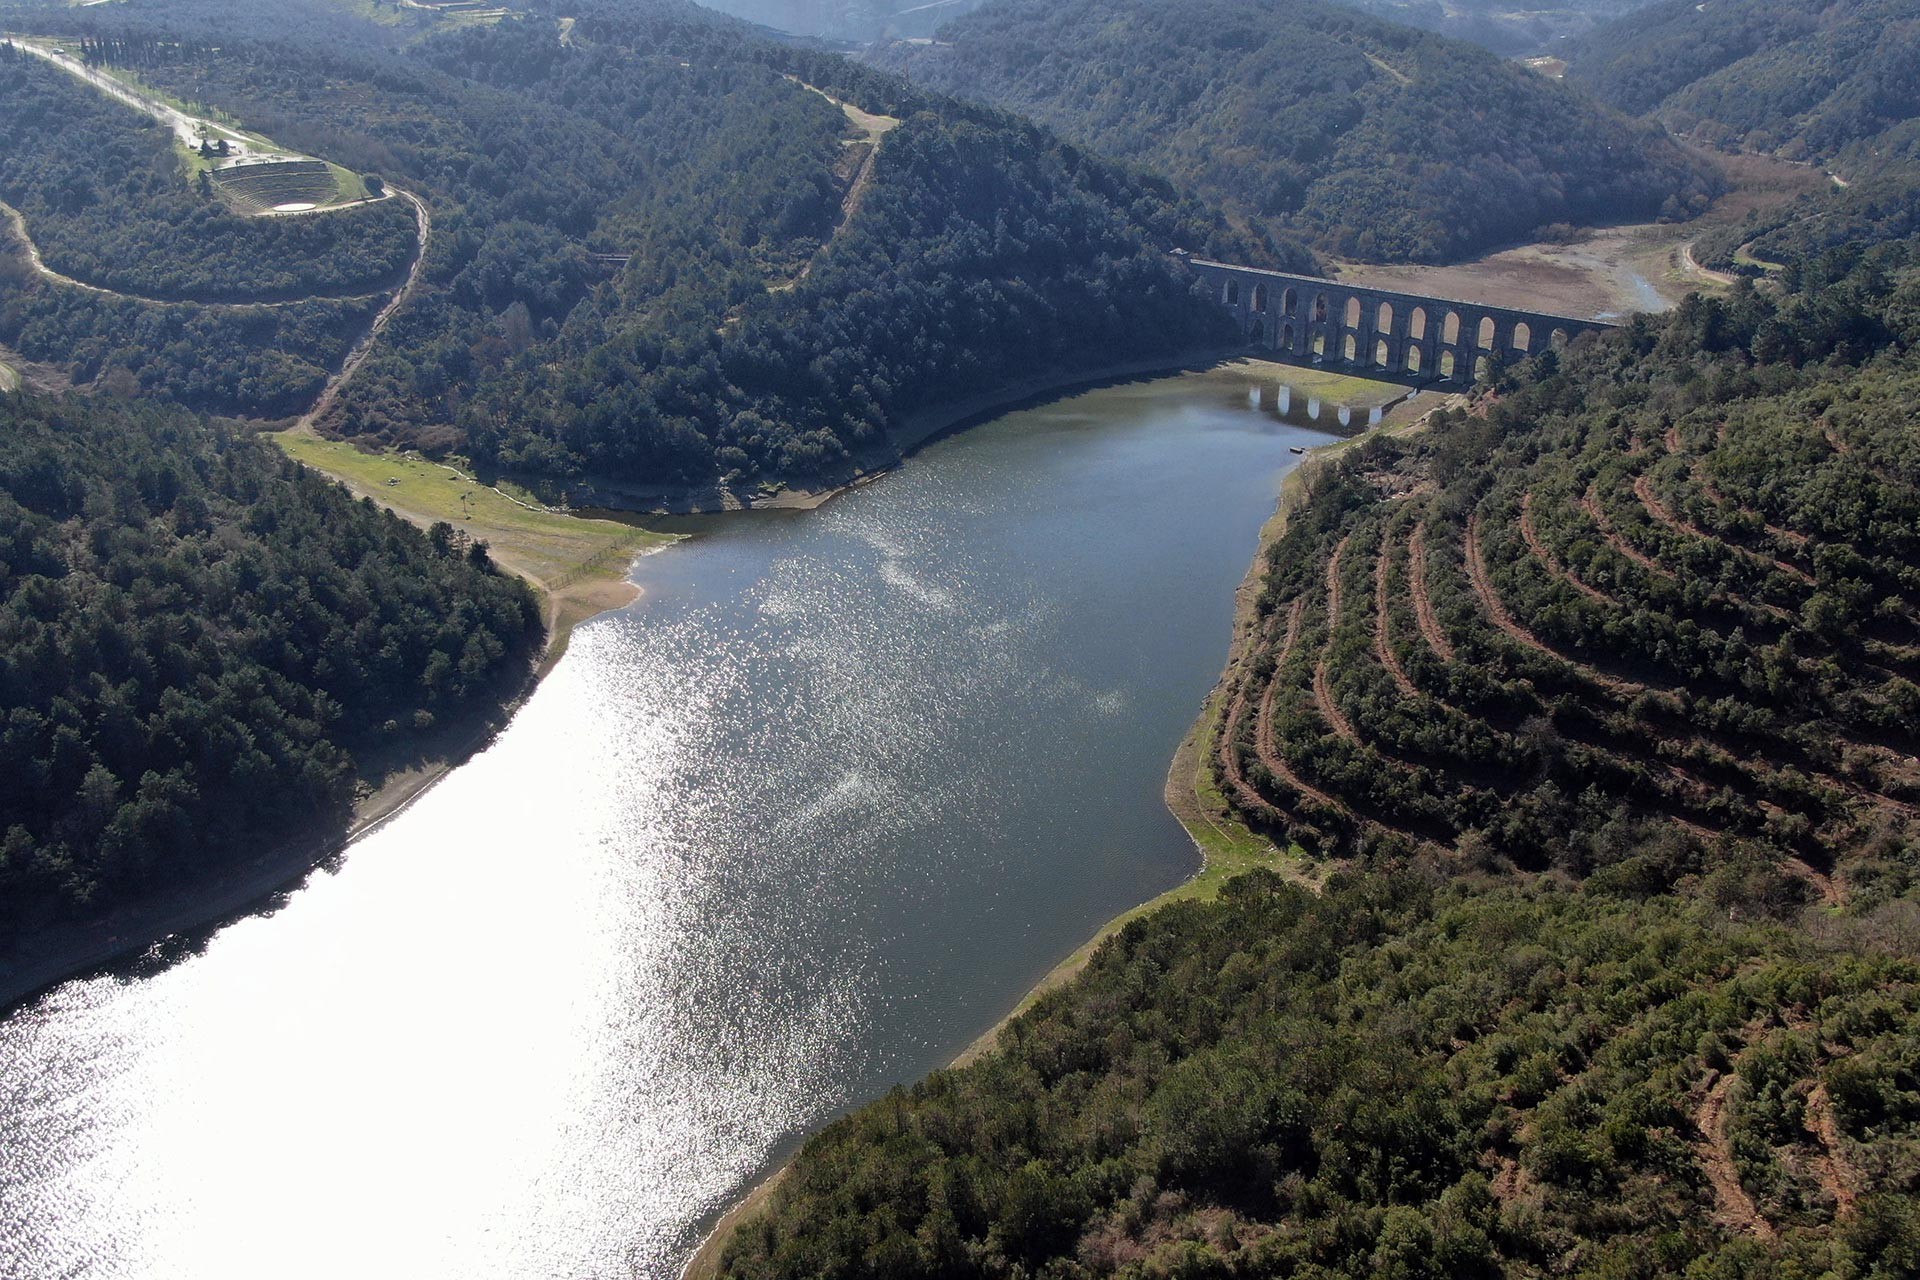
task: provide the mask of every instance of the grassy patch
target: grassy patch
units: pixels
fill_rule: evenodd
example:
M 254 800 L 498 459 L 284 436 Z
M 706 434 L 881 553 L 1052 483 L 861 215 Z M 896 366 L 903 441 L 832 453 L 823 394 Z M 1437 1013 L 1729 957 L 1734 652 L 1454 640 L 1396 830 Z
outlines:
M 11 392 L 17 390 L 20 384 L 20 376 L 18 372 L 4 363 L 0 363 L 0 392 Z
M 270 436 L 288 454 L 422 527 L 443 520 L 487 544 L 496 563 L 529 581 L 547 597 L 550 625 L 555 633 L 552 658 L 563 650 L 567 631 L 579 621 L 632 599 L 626 576 L 634 556 L 677 540 L 677 535 L 663 534 L 611 520 L 583 518 L 525 503 L 481 482 L 462 469 L 413 454 L 374 453 L 297 428 Z
M 1326 369 L 1247 358 L 1228 367 L 1244 373 L 1271 378 L 1291 386 L 1295 391 L 1323 401 L 1358 409 L 1369 409 L 1407 396 L 1408 388 L 1401 384 L 1376 380 Z
M 341 166 L 329 162 L 328 167 L 336 182 L 338 192 L 334 203 L 351 203 L 366 200 L 370 195 L 361 176 Z
M 841 109 L 852 125 L 864 133 L 866 141 L 877 145 L 886 134 L 901 124 L 901 120 L 895 117 L 871 113 L 833 96 L 820 88 L 802 81 L 796 76 L 788 74 L 785 78 L 826 99 Z

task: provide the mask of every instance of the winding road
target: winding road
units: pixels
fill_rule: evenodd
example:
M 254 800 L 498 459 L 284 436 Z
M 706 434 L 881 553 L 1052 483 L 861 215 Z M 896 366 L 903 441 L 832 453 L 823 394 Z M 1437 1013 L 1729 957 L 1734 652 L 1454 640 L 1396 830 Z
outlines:
M 76 77 L 103 93 L 154 118 L 170 129 L 183 146 L 196 147 L 202 137 L 223 139 L 228 143 L 232 160 L 253 163 L 312 160 L 318 158 L 280 149 L 260 150 L 260 140 L 206 118 L 192 116 L 116 77 L 92 67 L 54 45 L 24 39 L 14 41 L 15 47 Z
M 15 46 L 73 75 L 103 93 L 160 121 L 185 145 L 194 145 L 203 136 L 225 137 L 235 154 L 251 162 L 312 160 L 318 158 L 291 152 L 257 150 L 258 140 L 211 121 L 188 114 L 112 76 L 96 70 L 54 46 L 19 39 Z M 297 426 L 307 428 L 333 406 L 341 389 L 359 368 L 401 305 L 415 293 L 425 264 L 432 227 L 431 210 L 417 195 L 389 183 L 383 195 L 348 205 L 331 206 L 307 212 L 322 213 L 351 208 L 389 198 L 403 199 L 412 207 L 415 223 L 415 254 L 404 279 L 371 320 L 367 330 L 328 379 L 311 408 L 299 418 Z M 265 309 L 293 306 L 316 301 L 362 301 L 378 296 L 375 292 L 349 295 L 316 293 L 293 299 L 253 302 L 209 302 L 163 299 L 111 290 L 65 275 L 47 265 L 20 212 L 1 201 L 0 208 L 23 247 L 33 271 L 53 283 L 106 296 L 125 298 L 148 305 Z M 267 209 L 252 216 L 286 216 Z
M 5 215 L 15 237 L 24 248 L 29 264 L 36 274 L 50 282 L 104 296 L 126 299 L 150 306 L 249 310 L 293 307 L 317 301 L 351 302 L 367 300 L 379 296 L 378 292 L 345 293 L 315 292 L 297 297 L 267 300 L 224 301 L 187 298 L 166 298 L 106 288 L 65 274 L 47 264 L 39 247 L 30 234 L 23 215 L 11 205 L 0 200 L 0 215 Z M 425 247 L 422 243 L 417 250 L 414 270 Z
M 307 428 L 332 407 L 340 390 L 362 364 L 378 338 L 402 304 L 414 293 L 425 264 L 431 231 L 431 212 L 425 203 L 410 191 L 389 187 L 413 207 L 416 224 L 416 253 L 405 280 L 391 298 L 374 316 L 366 333 L 350 350 L 339 368 L 328 380 L 312 407 L 298 419 L 297 427 Z

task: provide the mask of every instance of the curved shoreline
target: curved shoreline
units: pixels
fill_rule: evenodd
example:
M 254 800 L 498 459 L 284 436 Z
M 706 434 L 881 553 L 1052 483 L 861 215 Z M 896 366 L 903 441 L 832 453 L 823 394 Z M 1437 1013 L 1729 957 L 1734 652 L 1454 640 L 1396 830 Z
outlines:
M 548 623 L 546 640 L 513 694 L 496 705 L 479 708 L 445 733 L 445 744 L 434 740 L 422 763 L 389 769 L 372 795 L 357 804 L 345 832 L 285 841 L 228 870 L 221 882 L 184 887 L 157 901 L 131 905 L 96 922 L 74 926 L 42 954 L 30 954 L 0 976 L 0 1018 L 65 982 L 105 971 L 139 957 L 171 938 L 196 935 L 248 916 L 304 883 L 316 871 L 401 814 L 457 768 L 482 751 L 532 697 L 564 651 L 572 629 L 600 613 L 623 607 L 642 594 L 637 586 L 606 601 L 606 607 L 571 616 L 558 594 L 534 582 Z
M 1233 670 L 1246 658 L 1266 553 L 1286 530 L 1288 518 L 1305 493 L 1306 478 L 1327 460 L 1380 430 L 1402 433 L 1420 429 L 1432 413 L 1464 399 L 1449 393 L 1437 404 L 1399 422 L 1389 417 L 1377 426 L 1311 450 L 1304 462 L 1284 476 L 1274 514 L 1261 526 L 1248 570 L 1236 591 L 1229 653 L 1220 675 L 1170 761 L 1163 792 L 1164 802 L 1202 856 L 1201 866 L 1179 884 L 1107 921 L 1086 941 L 1041 976 L 1010 1009 L 957 1054 L 944 1070 L 963 1068 L 991 1051 L 1001 1031 L 1042 997 L 1077 976 L 1101 944 L 1133 920 L 1184 898 L 1211 898 L 1225 881 L 1259 863 L 1317 888 L 1319 883 L 1292 851 L 1278 848 L 1227 814 L 1216 814 L 1201 791 L 1205 773 L 1202 743 L 1209 740 L 1222 711 L 1221 694 Z M 794 1162 L 791 1156 L 767 1167 L 715 1220 L 681 1271 L 679 1280 L 719 1280 L 721 1253 L 732 1234 L 766 1207 Z
M 141 955 L 170 938 L 198 933 L 251 913 L 299 885 L 317 869 L 396 816 L 486 745 L 533 693 L 564 652 L 573 628 L 600 614 L 627 606 L 642 593 L 627 577 L 594 590 L 554 589 L 527 571 L 516 572 L 540 594 L 548 638 L 519 691 L 498 706 L 476 713 L 477 719 L 431 765 L 391 771 L 342 833 L 281 843 L 228 870 L 226 879 L 175 891 L 159 901 L 131 905 L 105 919 L 73 926 L 48 947 L 32 949 L 0 974 L 0 1017 L 69 980 L 109 969 Z M 1115 365 L 1064 378 L 1036 379 L 984 396 L 932 409 L 913 419 L 900 453 L 902 461 L 935 439 L 1020 406 L 1048 401 L 1098 386 L 1216 366 L 1233 357 L 1230 353 L 1206 352 Z M 300 423 L 305 426 L 324 410 L 373 346 L 384 323 L 412 292 L 424 260 L 432 217 L 416 196 L 394 189 L 416 208 L 422 244 L 409 275 Z M 847 484 L 784 505 L 811 509 L 891 471 L 892 466 L 865 473 Z M 652 549 L 643 547 L 629 560 L 627 571 Z
M 843 482 L 818 489 L 783 489 L 767 497 L 743 497 L 726 490 L 650 489 L 590 478 L 569 492 L 568 500 L 575 508 L 596 507 L 638 515 L 704 515 L 749 511 L 812 511 L 843 494 L 878 480 L 936 441 L 1018 410 L 1036 407 L 1102 387 L 1212 370 L 1249 356 L 1243 349 L 1202 348 L 1180 353 L 1101 366 L 1077 372 L 1054 372 L 1030 377 L 977 396 L 942 401 L 910 414 L 888 431 L 897 455 L 858 471 Z

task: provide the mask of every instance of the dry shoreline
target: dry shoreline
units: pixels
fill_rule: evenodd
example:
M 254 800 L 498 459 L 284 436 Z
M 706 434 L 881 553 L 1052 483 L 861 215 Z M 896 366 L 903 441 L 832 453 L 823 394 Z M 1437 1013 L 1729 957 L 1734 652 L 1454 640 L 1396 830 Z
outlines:
M 50 944 L 27 951 L 0 973 L 0 1016 L 64 981 L 137 957 L 168 938 L 198 932 L 238 916 L 284 892 L 405 809 L 460 764 L 482 749 L 532 694 L 563 653 L 573 627 L 599 614 L 626 606 L 642 594 L 629 580 L 576 582 L 555 589 L 521 566 L 505 565 L 540 593 L 548 640 L 523 686 L 512 698 L 459 728 L 460 738 L 426 763 L 391 770 L 368 798 L 357 804 L 350 827 L 337 835 L 285 842 L 253 856 L 214 887 L 200 885 L 110 913 L 103 919 L 60 932 Z M 931 441 L 985 417 L 1101 385 L 1216 366 L 1234 353 L 1209 350 L 1025 380 L 992 393 L 936 405 L 907 420 L 896 435 L 902 460 Z M 845 484 L 821 491 L 787 491 L 754 507 L 812 509 L 891 470 L 898 462 L 863 473 Z M 678 510 L 699 510 L 698 505 L 681 504 Z
M 814 510 L 842 494 L 879 480 L 931 443 L 984 421 L 1101 387 L 1213 369 L 1245 355 L 1244 349 L 1207 347 L 1141 360 L 1115 363 L 1077 372 L 1055 371 L 999 386 L 995 391 L 942 401 L 909 415 L 889 432 L 898 456 L 856 472 L 844 482 L 819 489 L 784 489 L 767 496 L 742 495 L 716 487 L 707 490 L 653 489 L 590 479 L 568 493 L 568 501 L 576 508 L 596 507 L 642 515 L 702 515 L 735 511 Z

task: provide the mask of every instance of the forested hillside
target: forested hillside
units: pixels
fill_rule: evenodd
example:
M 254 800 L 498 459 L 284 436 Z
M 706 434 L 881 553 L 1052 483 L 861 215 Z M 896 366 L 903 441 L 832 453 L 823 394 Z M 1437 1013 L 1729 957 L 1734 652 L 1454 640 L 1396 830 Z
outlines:
M 1849 173 L 1872 170 L 1875 148 L 1865 144 L 1898 123 L 1920 116 L 1920 4 L 1913 0 L 1715 0 L 1710 4 L 1665 0 L 1570 43 L 1568 78 L 1634 114 L 1650 113 L 1700 141 L 1826 162 L 1854 147 Z
M 246 217 L 234 212 L 213 192 L 185 181 L 172 134 L 147 116 L 102 94 L 43 61 L 0 42 L 0 198 L 20 212 L 48 267 L 90 285 L 149 298 L 173 301 L 242 302 L 369 294 L 398 285 L 415 253 L 412 210 L 398 199 L 300 217 Z M 168 56 L 198 56 L 199 50 L 168 48 Z
M 1626 109 L 1652 114 L 1696 139 L 1722 147 L 1771 152 L 1826 169 L 1839 177 L 1835 189 L 1756 213 L 1742 223 L 1711 229 L 1695 246 L 1696 258 L 1719 269 L 1754 275 L 1783 271 L 1789 287 L 1796 287 L 1800 265 L 1831 249 L 1915 235 L 1920 223 L 1920 3 L 1915 0 L 1721 0 L 1713 4 L 1661 3 L 1572 44 L 1569 76 Z
M 1164 252 L 1182 244 L 1299 268 L 1311 262 L 1293 242 L 1249 239 L 1163 182 L 1121 171 L 1001 113 L 960 106 L 839 58 L 780 46 L 706 10 L 664 1 L 573 7 L 563 44 L 556 9 L 425 40 L 406 53 L 246 39 L 247 24 L 175 61 L 146 60 L 140 75 L 182 99 L 214 103 L 283 143 L 417 190 L 436 219 L 421 288 L 399 312 L 322 427 L 390 442 L 451 449 L 557 489 L 581 478 L 665 488 L 839 480 L 898 454 L 888 430 L 910 415 L 1023 378 L 1065 378 L 1120 362 L 1167 358 L 1232 337 Z M 38 299 L 11 328 L 35 359 L 84 326 L 68 314 L 49 331 L 29 327 L 56 306 L 111 324 L 96 299 Z M 168 344 L 165 356 L 188 369 L 154 388 L 224 378 L 234 348 Z M 900 122 L 878 143 L 828 95 Z M 282 349 L 263 322 L 238 350 Z M 67 17 L 73 29 L 142 15 Z M 250 406 L 284 413 L 288 396 Z
M 1920 272 L 1911 244 L 1838 252 L 1800 266 L 1796 294 L 1737 290 L 1728 300 L 1699 300 L 1514 370 L 1508 389 L 1406 441 L 1374 441 L 1322 478 L 1268 558 L 1257 634 L 1237 674 L 1216 764 L 1224 785 L 1249 818 L 1319 850 L 1449 848 L 1476 865 L 1568 870 L 1661 883 L 1698 871 L 1740 879 L 1775 865 L 1801 883 L 1779 891 L 1832 902 L 1905 870 L 1920 803 L 1920 588 L 1914 538 L 1920 523 L 1920 466 L 1911 408 L 1920 379 Z
M 1095 951 L 1088 967 L 1006 1026 L 989 1055 L 863 1108 L 812 1139 L 762 1206 L 724 1244 L 719 1273 L 736 1278 L 987 1276 L 1095 1277 L 1476 1276 L 1911 1277 L 1920 1265 L 1920 433 L 1920 243 L 1888 205 L 1849 241 L 1793 257 L 1764 288 L 1745 285 L 1491 373 L 1468 409 L 1436 413 L 1420 432 L 1367 440 L 1316 469 L 1260 568 L 1260 593 L 1208 726 L 1209 773 L 1240 818 L 1331 874 L 1316 892 L 1261 871 L 1133 922 Z
M 1523 7 L 1501 0 L 1349 0 L 1351 6 L 1390 20 L 1478 44 L 1505 55 L 1554 54 L 1564 40 L 1643 7 L 1647 0 L 1538 0 Z
M 340 829 L 355 791 L 355 750 L 397 744 L 439 719 L 515 691 L 541 635 L 538 611 L 525 585 L 494 572 L 482 549 L 462 548 L 447 529 L 428 535 L 280 456 L 271 446 L 176 411 L 99 399 L 8 396 L 0 400 L 0 951 L 48 922 L 75 919 L 214 877 L 226 861 L 274 840 Z
M 1654 127 L 1627 120 L 1584 96 L 1470 45 L 1396 25 L 1318 0 L 1192 0 L 1172 7 L 1135 0 L 998 0 L 948 25 L 934 45 L 892 45 L 882 59 L 928 87 L 1024 112 L 1092 148 L 1166 173 L 1256 222 L 1293 228 L 1335 251 L 1376 260 L 1441 261 L 1519 238 L 1543 224 L 1689 215 L 1704 207 L 1716 180 Z
M 1184 903 L 1135 922 L 1097 952 L 1084 974 L 1008 1026 L 991 1056 L 872 1103 L 811 1139 L 759 1218 L 731 1237 L 720 1273 L 741 1280 L 908 1280 L 946 1276 L 1207 1278 L 1362 1276 L 1446 1280 L 1499 1276 L 1904 1277 L 1920 1269 L 1920 1224 L 1912 1195 L 1920 1174 L 1920 966 L 1912 959 L 1917 908 L 1907 899 L 1815 940 L 1777 923 L 1734 921 L 1716 904 L 1541 886 L 1446 885 L 1407 872 L 1336 878 L 1318 898 L 1263 871 L 1231 883 L 1216 903 Z

